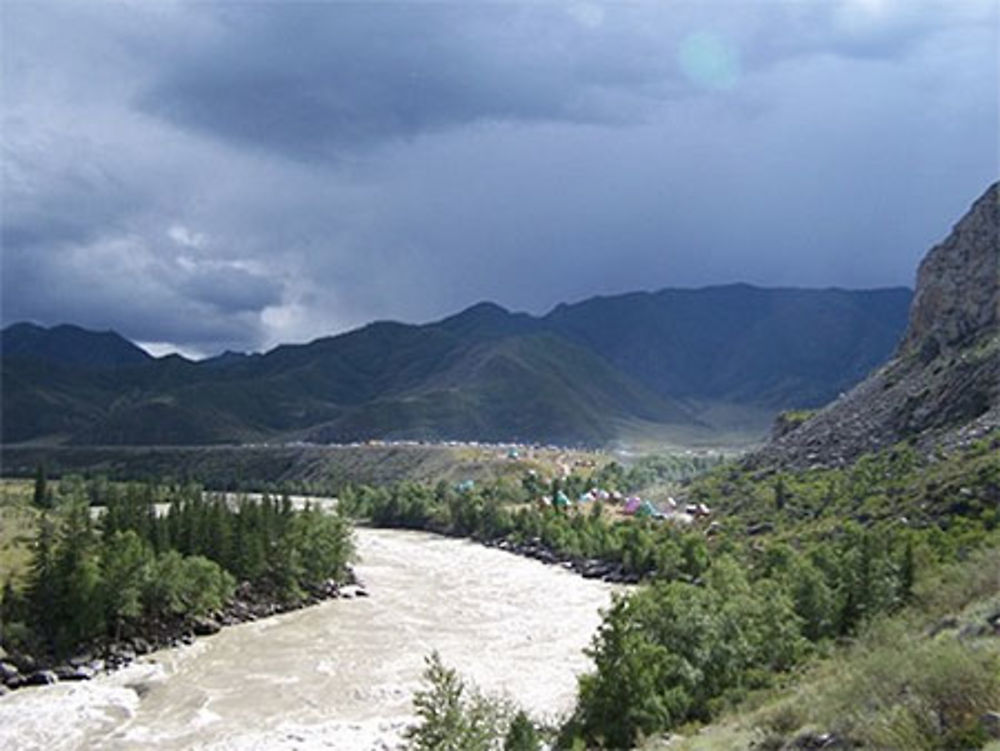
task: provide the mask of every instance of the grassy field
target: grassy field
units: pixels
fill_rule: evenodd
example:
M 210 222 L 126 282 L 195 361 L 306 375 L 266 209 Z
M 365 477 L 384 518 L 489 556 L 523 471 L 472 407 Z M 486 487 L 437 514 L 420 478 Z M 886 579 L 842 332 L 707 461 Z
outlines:
M 34 538 L 37 513 L 31 506 L 33 487 L 32 481 L 20 480 L 1 480 L 0 485 L 0 585 L 10 577 L 16 581 L 23 577 L 26 572 L 30 557 L 30 541 Z
M 511 459 L 504 447 L 466 444 L 375 444 L 340 446 L 93 447 L 4 447 L 2 474 L 7 476 L 30 477 L 41 463 L 52 478 L 69 473 L 106 476 L 113 480 L 143 481 L 152 478 L 163 481 L 196 481 L 213 490 L 258 490 L 281 488 L 312 494 L 334 494 L 346 484 L 382 485 L 406 480 L 433 484 L 441 480 L 452 483 L 470 480 L 485 484 L 501 478 L 519 479 L 529 469 L 550 477 L 582 464 L 610 462 L 610 454 L 554 448 L 520 449 L 518 460 Z

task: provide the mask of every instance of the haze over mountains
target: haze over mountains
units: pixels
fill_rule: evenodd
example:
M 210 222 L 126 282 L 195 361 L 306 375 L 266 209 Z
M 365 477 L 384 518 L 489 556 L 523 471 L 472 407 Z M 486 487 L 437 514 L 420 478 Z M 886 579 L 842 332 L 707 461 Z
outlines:
M 890 360 L 848 393 L 792 429 L 777 436 L 751 459 L 758 463 L 774 463 L 797 467 L 847 464 L 862 455 L 906 440 L 927 449 L 965 444 L 1000 429 L 1000 183 L 993 183 L 973 204 L 943 241 L 931 249 L 921 262 L 906 334 Z
M 892 353 L 905 327 L 912 293 L 906 287 L 867 291 L 767 289 L 740 284 L 691 290 L 673 289 L 588 299 L 535 317 L 483 302 L 444 320 L 420 326 L 380 321 L 347 333 L 253 355 L 226 354 L 195 363 L 175 355 L 156 359 L 113 332 L 97 333 L 66 325 L 47 329 L 21 322 L 2 331 L 2 438 L 5 443 L 36 441 L 88 444 L 197 444 L 283 440 L 339 442 L 380 438 L 515 440 L 602 444 L 630 435 L 680 433 L 707 437 L 737 428 L 754 430 L 779 409 L 822 405 L 857 382 Z

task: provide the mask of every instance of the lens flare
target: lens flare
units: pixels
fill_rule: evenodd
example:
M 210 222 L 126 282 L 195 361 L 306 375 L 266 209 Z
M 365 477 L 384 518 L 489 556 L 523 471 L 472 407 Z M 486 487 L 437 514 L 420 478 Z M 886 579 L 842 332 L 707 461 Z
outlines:
M 719 90 L 728 90 L 735 86 L 740 76 L 740 63 L 737 50 L 727 40 L 711 32 L 697 32 L 688 35 L 681 41 L 677 54 L 677 59 L 682 71 L 691 82 L 704 88 Z

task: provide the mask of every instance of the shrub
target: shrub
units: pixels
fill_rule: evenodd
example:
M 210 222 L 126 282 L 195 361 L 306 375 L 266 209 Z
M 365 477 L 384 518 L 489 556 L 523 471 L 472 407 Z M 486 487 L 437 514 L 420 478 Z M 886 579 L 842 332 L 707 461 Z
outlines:
M 476 689 L 467 687 L 455 670 L 444 666 L 437 651 L 425 658 L 426 667 L 423 676 L 426 687 L 416 692 L 413 701 L 420 722 L 407 728 L 404 734 L 412 751 L 499 751 L 511 711 L 505 702 L 488 699 Z
M 950 637 L 935 640 L 907 635 L 901 622 L 879 625 L 850 664 L 843 683 L 830 697 L 828 721 L 832 727 L 867 746 L 876 748 L 939 749 L 960 749 L 978 747 L 981 730 L 979 717 L 1000 704 L 1000 653 Z

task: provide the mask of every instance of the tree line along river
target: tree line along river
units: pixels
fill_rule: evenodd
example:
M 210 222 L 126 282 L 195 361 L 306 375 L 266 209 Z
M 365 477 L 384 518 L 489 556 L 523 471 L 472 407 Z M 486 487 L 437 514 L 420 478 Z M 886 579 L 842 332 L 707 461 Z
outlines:
M 229 628 L 190 647 L 158 652 L 121 671 L 86 682 L 17 691 L 0 699 L 0 748 L 186 749 L 193 747 L 223 749 L 393 748 L 412 717 L 411 695 L 420 684 L 424 656 L 437 649 L 445 662 L 489 693 L 505 693 L 537 716 L 555 715 L 572 709 L 577 675 L 589 668 L 583 651 L 599 624 L 599 610 L 609 603 L 614 586 L 467 541 L 408 531 L 358 528 L 355 536 L 361 560 L 355 568 L 371 597 L 326 602 L 318 606 Z

